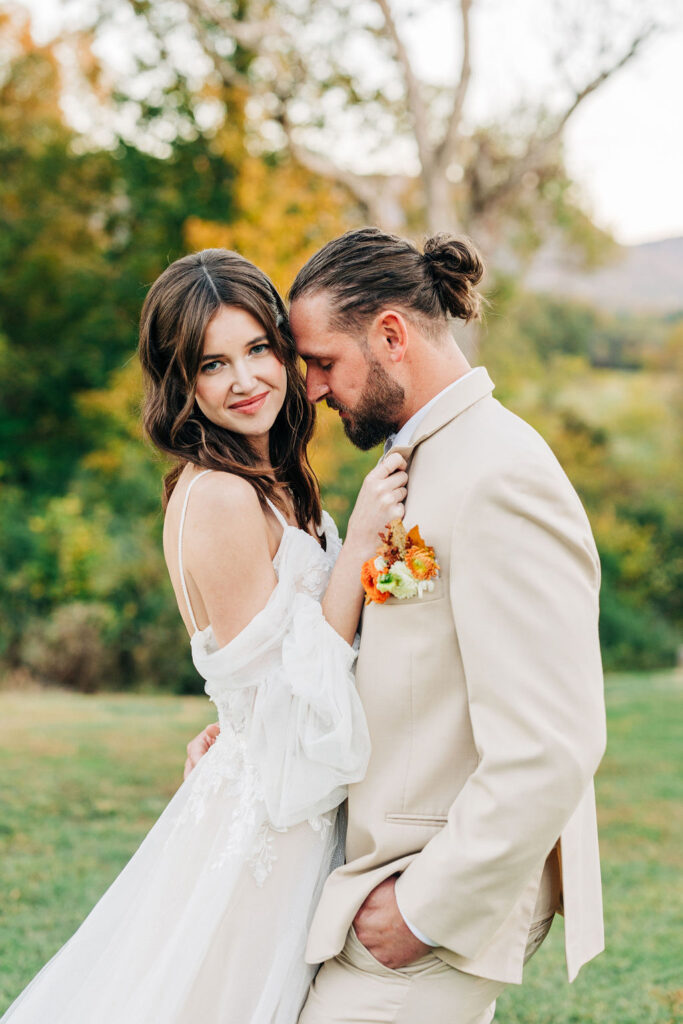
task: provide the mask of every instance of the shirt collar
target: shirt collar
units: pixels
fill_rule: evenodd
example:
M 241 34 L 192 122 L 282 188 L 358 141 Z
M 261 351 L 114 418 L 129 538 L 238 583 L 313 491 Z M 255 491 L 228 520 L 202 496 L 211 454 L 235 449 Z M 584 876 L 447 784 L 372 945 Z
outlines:
M 466 379 L 476 372 L 477 368 L 473 368 L 437 394 L 415 413 L 398 431 L 387 438 L 384 445 L 384 455 L 394 446 L 400 447 L 408 444 L 415 435 L 419 426 L 431 407 L 448 392 L 454 389 Z

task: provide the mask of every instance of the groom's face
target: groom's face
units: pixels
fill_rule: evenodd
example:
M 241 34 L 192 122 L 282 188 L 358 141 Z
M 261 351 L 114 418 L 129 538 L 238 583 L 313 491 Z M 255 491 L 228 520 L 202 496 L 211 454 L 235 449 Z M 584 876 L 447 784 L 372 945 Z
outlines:
M 329 300 L 323 292 L 310 297 L 302 297 L 293 303 L 290 310 L 290 322 L 298 352 L 306 365 L 306 383 L 309 400 L 315 403 L 324 400 L 328 406 L 339 413 L 347 437 L 359 448 L 367 450 L 382 442 L 391 434 L 396 432 L 402 420 L 401 412 L 405 397 L 404 390 L 389 374 L 368 346 L 364 335 L 356 339 L 329 326 Z

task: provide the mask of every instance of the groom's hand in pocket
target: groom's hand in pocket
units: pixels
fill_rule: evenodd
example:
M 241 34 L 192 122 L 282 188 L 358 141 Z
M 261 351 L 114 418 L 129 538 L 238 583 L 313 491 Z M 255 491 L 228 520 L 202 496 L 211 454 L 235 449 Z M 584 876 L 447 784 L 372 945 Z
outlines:
M 408 965 L 433 950 L 431 947 L 421 942 L 407 926 L 399 910 L 394 892 L 397 876 L 392 876 L 384 881 L 369 893 L 355 916 L 353 923 L 357 938 L 379 962 L 392 970 Z

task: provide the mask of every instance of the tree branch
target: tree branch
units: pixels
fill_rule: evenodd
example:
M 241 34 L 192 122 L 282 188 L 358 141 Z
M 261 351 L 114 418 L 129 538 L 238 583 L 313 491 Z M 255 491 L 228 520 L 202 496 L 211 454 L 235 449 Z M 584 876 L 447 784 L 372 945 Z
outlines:
M 191 23 L 196 33 L 203 50 L 210 59 L 215 71 L 225 85 L 248 87 L 249 83 L 245 75 L 238 71 L 232 62 L 227 58 L 218 53 L 213 41 L 205 23 L 205 17 L 200 5 L 192 0 L 186 0 L 186 6 Z
M 538 168 L 554 144 L 559 140 L 567 123 L 584 100 L 593 93 L 607 80 L 636 56 L 645 42 L 653 33 L 657 27 L 653 22 L 636 35 L 628 49 L 608 67 L 604 69 L 576 93 L 568 107 L 557 119 L 552 129 L 541 137 L 532 137 L 526 151 L 514 164 L 507 178 L 484 194 L 482 201 L 487 207 L 499 203 L 517 187 L 525 174 Z
M 616 62 L 602 71 L 580 90 L 576 94 L 572 102 L 559 120 L 553 132 L 554 138 L 558 137 L 569 119 L 581 103 L 594 92 L 609 78 L 635 57 L 648 38 L 656 31 L 657 27 L 655 23 L 651 22 L 636 35 L 629 48 Z
M 387 31 L 394 45 L 398 62 L 402 71 L 406 92 L 407 103 L 412 118 L 414 131 L 419 157 L 425 171 L 432 163 L 432 154 L 427 131 L 427 113 L 423 102 L 419 83 L 415 75 L 406 49 L 401 38 L 388 0 L 376 0 L 383 14 Z
M 378 198 L 376 190 L 369 179 L 339 166 L 327 157 L 304 146 L 295 139 L 293 128 L 287 116 L 286 104 L 283 100 L 280 114 L 277 119 L 285 134 L 291 154 L 297 162 L 315 174 L 337 183 L 346 188 L 359 204 L 365 217 L 372 221 L 376 219 L 377 203 Z
M 255 21 L 238 20 L 226 15 L 220 4 L 207 0 L 185 0 L 187 8 L 192 11 L 196 18 L 204 18 L 212 22 L 244 49 L 259 50 L 264 39 L 269 37 L 285 35 L 282 25 L 274 19 Z
M 471 52 L 470 13 L 473 0 L 461 0 L 460 4 L 462 27 L 463 54 L 460 77 L 455 91 L 452 108 L 444 136 L 437 149 L 437 164 L 443 172 L 451 161 L 457 148 L 457 142 L 464 104 L 468 89 L 471 76 Z

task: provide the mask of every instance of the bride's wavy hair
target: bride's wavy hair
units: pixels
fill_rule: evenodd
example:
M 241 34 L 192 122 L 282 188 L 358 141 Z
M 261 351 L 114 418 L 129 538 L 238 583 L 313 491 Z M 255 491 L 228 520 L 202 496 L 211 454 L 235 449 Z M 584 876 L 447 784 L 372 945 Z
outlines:
M 237 253 L 223 249 L 207 249 L 174 261 L 153 283 L 143 305 L 140 324 L 139 355 L 144 375 L 145 393 L 142 416 L 145 433 L 159 450 L 175 459 L 175 464 L 164 479 L 163 506 L 168 502 L 184 465 L 190 462 L 198 467 L 234 473 L 252 483 L 262 502 L 267 498 L 283 508 L 276 489 L 278 484 L 290 487 L 297 521 L 302 530 L 321 522 L 321 503 L 318 482 L 308 460 L 307 449 L 315 424 L 315 409 L 308 399 L 284 303 L 266 274 Z M 274 353 L 287 370 L 286 398 L 270 432 L 270 454 L 272 474 L 260 468 L 258 455 L 247 437 L 216 425 L 203 414 L 194 398 L 207 326 L 222 306 L 244 309 L 262 325 Z

